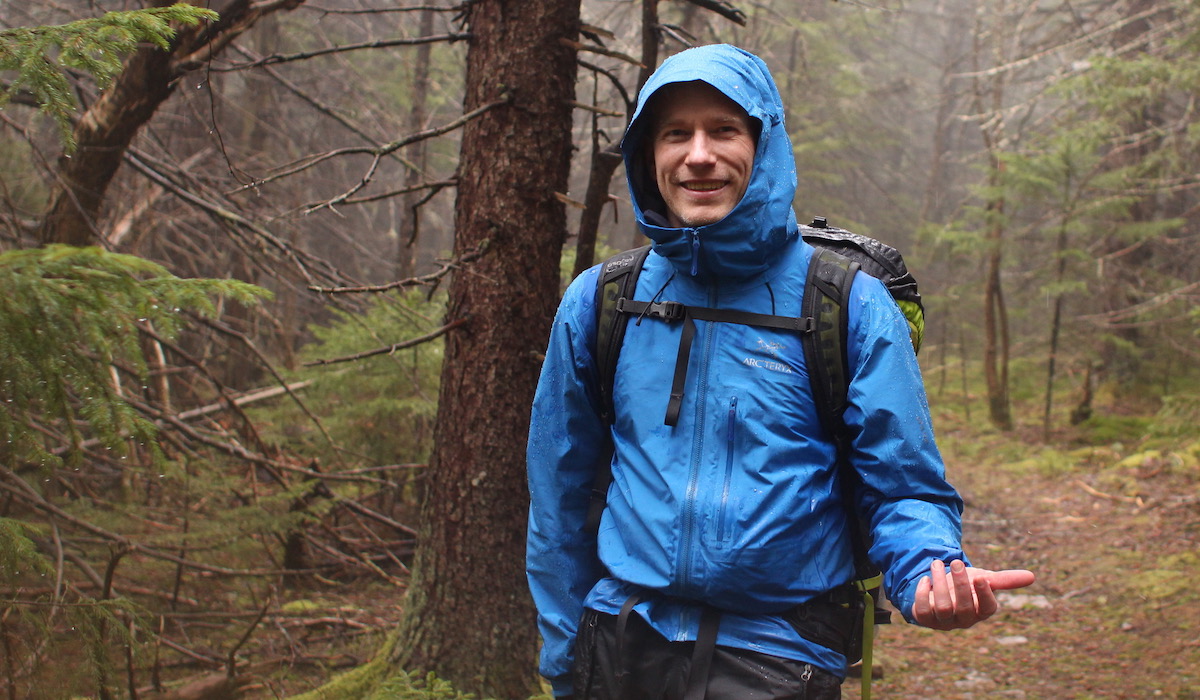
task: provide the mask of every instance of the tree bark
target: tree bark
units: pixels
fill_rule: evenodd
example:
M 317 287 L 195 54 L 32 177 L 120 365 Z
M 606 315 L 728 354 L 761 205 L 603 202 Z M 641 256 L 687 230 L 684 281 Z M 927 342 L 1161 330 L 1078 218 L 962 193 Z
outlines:
M 103 241 L 98 222 L 107 191 L 133 139 L 174 91 L 181 77 L 221 51 L 230 41 L 254 25 L 260 18 L 277 10 L 290 10 L 302 4 L 305 0 L 270 0 L 263 2 L 248 0 L 230 0 L 217 8 L 221 18 L 213 24 L 180 28 L 169 52 L 150 46 L 141 48 L 126 60 L 125 68 L 95 103 L 88 107 L 74 129 L 76 151 L 59 159 L 57 177 L 38 231 L 39 240 L 44 244 L 61 243 L 78 246 L 99 244 Z M 163 7 L 172 4 L 172 0 L 155 0 L 147 6 Z
M 580 4 L 574 0 L 479 0 L 468 5 L 466 19 L 473 37 L 467 55 L 465 111 L 508 96 L 511 102 L 470 122 L 463 132 L 458 176 L 455 253 L 459 256 L 486 245 L 486 255 L 455 276 L 449 291 L 448 317 L 470 322 L 446 341 L 434 451 L 422 506 L 422 521 L 411 584 L 392 662 L 401 669 L 429 671 L 481 697 L 526 698 L 536 690 L 535 667 L 537 636 L 524 571 L 524 546 L 528 501 L 525 473 L 525 447 L 530 408 L 559 288 L 558 260 L 566 232 L 566 213 L 553 194 L 567 188 L 571 149 L 571 111 L 576 71 L 575 52 L 560 41 L 577 36 Z

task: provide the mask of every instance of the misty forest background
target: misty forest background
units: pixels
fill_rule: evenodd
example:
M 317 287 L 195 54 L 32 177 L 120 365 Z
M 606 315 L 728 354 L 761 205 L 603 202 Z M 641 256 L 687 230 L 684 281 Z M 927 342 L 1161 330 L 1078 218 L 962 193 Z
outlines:
M 900 247 L 922 286 L 929 320 L 922 361 L 932 402 L 981 433 L 999 433 L 1030 449 L 1092 439 L 1142 444 L 1176 425 L 1195 462 L 1200 314 L 1200 7 L 1187 0 L 545 0 L 406 3 L 393 0 L 214 0 L 192 7 L 129 0 L 0 1 L 0 430 L 0 693 L 10 698 L 286 696 L 314 689 L 314 697 L 527 697 L 542 692 L 534 673 L 537 639 L 523 577 L 524 451 L 529 405 L 557 295 L 572 276 L 610 252 L 638 245 L 616 146 L 640 84 L 664 57 L 695 43 L 732 42 L 764 57 L 780 83 L 799 169 L 798 218 L 821 217 Z

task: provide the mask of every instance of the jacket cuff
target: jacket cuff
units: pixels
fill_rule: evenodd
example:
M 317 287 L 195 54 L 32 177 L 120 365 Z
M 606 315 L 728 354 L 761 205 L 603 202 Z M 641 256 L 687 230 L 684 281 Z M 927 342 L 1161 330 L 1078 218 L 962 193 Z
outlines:
M 549 679 L 552 687 L 553 695 L 556 698 L 569 696 L 573 694 L 573 680 L 570 674 L 566 676 Z

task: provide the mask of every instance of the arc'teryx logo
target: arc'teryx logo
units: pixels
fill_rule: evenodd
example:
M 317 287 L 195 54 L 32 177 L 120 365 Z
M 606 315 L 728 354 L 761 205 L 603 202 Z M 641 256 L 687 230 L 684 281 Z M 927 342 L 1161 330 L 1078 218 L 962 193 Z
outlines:
M 779 351 L 784 348 L 783 343 L 766 341 L 760 338 L 756 341 L 758 345 L 772 356 L 778 358 L 779 356 Z
M 791 367 L 780 361 L 780 352 L 786 348 L 781 342 L 769 341 L 759 338 L 757 342 L 760 350 L 774 359 L 767 359 L 756 357 L 747 357 L 741 362 L 745 365 L 761 369 L 788 374 L 794 373 Z

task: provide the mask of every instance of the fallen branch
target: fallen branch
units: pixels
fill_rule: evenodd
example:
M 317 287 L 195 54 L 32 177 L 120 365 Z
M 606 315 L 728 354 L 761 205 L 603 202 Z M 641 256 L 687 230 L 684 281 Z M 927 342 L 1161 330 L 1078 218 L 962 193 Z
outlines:
M 1143 499 L 1139 496 L 1135 497 L 1121 496 L 1105 493 L 1097 490 L 1078 478 L 1075 482 L 1080 485 L 1086 492 L 1093 496 L 1112 501 L 1130 503 L 1134 504 L 1141 508 L 1145 506 Z

